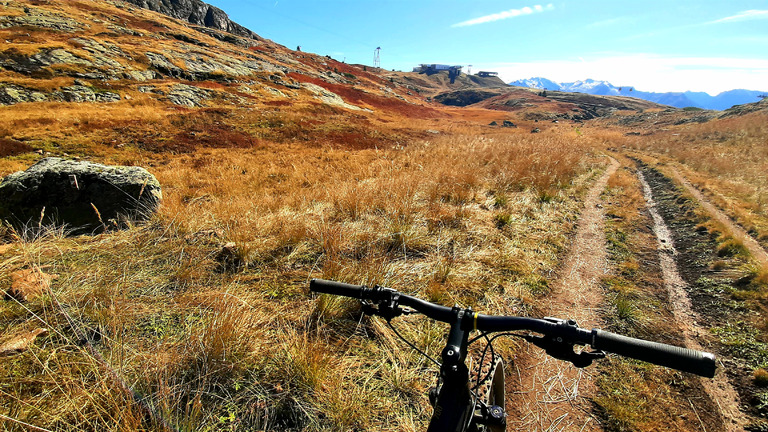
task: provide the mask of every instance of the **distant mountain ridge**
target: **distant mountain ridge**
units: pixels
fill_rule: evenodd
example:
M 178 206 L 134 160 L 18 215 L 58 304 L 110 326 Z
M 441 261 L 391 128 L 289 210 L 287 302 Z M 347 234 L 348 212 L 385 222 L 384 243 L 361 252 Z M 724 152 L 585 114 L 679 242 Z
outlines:
M 657 103 L 681 108 L 692 107 L 715 110 L 724 110 L 736 105 L 757 102 L 768 92 L 739 89 L 727 91 L 714 96 L 704 92 L 673 92 L 661 93 L 640 91 L 631 86 L 625 86 L 617 87 L 606 81 L 589 79 L 581 81 L 562 83 L 557 83 L 546 78 L 537 77 L 509 82 L 510 85 L 547 90 L 583 93 L 607 96 L 622 96 L 638 98 Z

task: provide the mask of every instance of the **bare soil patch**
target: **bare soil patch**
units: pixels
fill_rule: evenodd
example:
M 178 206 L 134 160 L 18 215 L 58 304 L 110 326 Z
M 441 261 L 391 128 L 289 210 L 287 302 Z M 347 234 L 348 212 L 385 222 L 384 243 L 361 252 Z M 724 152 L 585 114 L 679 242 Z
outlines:
M 722 399 L 720 408 L 727 419 L 727 430 L 764 430 L 767 425 L 764 419 L 768 411 L 762 402 L 766 397 L 764 390 L 756 387 L 752 378 L 752 371 L 766 361 L 766 345 L 757 335 L 757 323 L 761 322 L 759 311 L 740 301 L 735 301 L 734 294 L 739 291 L 741 274 L 733 269 L 717 270 L 713 263 L 721 258 L 717 256 L 717 235 L 702 228 L 695 212 L 696 203 L 684 197 L 672 181 L 654 169 L 641 165 L 641 169 L 653 193 L 657 211 L 669 229 L 674 240 L 674 259 L 682 280 L 679 284 L 690 299 L 690 309 L 693 315 L 689 321 L 691 334 L 702 333 L 706 338 L 701 340 L 703 347 L 718 354 L 721 369 L 738 395 L 738 400 L 729 402 Z
M 701 320 L 697 313 L 693 311 L 691 303 L 686 292 L 687 284 L 681 277 L 674 259 L 677 254 L 672 234 L 662 218 L 656 210 L 656 206 L 651 188 L 640 170 L 638 176 L 643 186 L 644 196 L 654 224 L 653 230 L 658 240 L 659 252 L 659 258 L 664 284 L 669 294 L 669 303 L 682 334 L 682 338 L 688 348 L 699 350 L 706 350 L 707 340 L 707 330 L 698 325 Z M 718 418 L 717 429 L 736 432 L 743 429 L 747 421 L 738 408 L 739 397 L 721 368 L 713 380 L 702 379 L 701 383 L 705 392 L 715 403 L 715 413 Z
M 514 430 L 537 431 L 558 431 L 565 430 L 596 431 L 603 430 L 593 415 L 590 399 L 596 392 L 592 377 L 597 371 L 593 368 L 579 369 L 566 362 L 551 358 L 536 347 L 528 346 L 514 360 L 511 383 L 508 389 L 509 401 L 507 405 L 508 423 Z M 604 217 L 600 196 L 609 178 L 620 165 L 612 159 L 608 169 L 591 188 L 586 198 L 573 243 L 557 280 L 553 285 L 552 291 L 537 309 L 539 315 L 575 319 L 583 327 L 597 326 L 598 321 L 598 309 L 602 301 L 600 279 L 607 271 L 604 230 L 603 229 Z

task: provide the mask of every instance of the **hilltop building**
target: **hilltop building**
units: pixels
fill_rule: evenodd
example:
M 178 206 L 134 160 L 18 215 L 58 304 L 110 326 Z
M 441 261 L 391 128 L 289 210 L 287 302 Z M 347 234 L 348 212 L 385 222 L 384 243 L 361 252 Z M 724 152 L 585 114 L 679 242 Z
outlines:
M 482 71 L 481 71 L 477 73 L 477 76 L 482 77 L 498 77 L 498 72 Z
M 454 83 L 456 78 L 461 75 L 461 70 L 463 66 L 459 65 L 431 64 L 421 64 L 418 66 L 413 68 L 413 72 L 424 73 L 429 75 L 443 71 L 448 71 L 451 84 Z
M 461 70 L 462 66 L 457 65 L 451 66 L 453 65 L 439 64 L 421 64 L 413 68 L 413 72 L 424 73 L 433 73 L 441 71 L 449 71 L 453 69 Z

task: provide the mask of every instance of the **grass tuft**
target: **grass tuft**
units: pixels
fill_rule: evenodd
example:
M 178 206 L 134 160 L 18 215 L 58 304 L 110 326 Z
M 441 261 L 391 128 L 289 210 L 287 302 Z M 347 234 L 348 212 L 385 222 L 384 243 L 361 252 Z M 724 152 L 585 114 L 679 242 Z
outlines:
M 739 255 L 746 256 L 750 255 L 743 243 L 731 237 L 727 236 L 723 236 L 719 239 L 719 243 L 716 250 L 718 257 L 733 257 Z
M 760 387 L 768 387 L 768 372 L 764 369 L 756 369 L 753 374 L 753 380 L 756 385 Z

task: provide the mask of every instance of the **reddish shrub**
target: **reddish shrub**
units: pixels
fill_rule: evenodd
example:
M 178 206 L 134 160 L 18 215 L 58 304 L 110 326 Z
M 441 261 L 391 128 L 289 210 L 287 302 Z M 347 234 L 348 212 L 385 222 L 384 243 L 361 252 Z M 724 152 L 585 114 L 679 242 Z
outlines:
M 316 84 L 326 89 L 339 95 L 348 103 L 357 105 L 362 104 L 387 111 L 400 114 L 408 117 L 423 118 L 434 118 L 446 116 L 435 109 L 419 105 L 413 105 L 398 99 L 370 94 L 347 85 L 333 84 L 320 79 L 297 73 L 292 72 L 287 75 L 299 82 Z
M 272 101 L 268 101 L 262 102 L 265 104 L 263 105 L 274 106 L 286 106 L 293 105 L 293 102 L 284 100 L 276 100 Z

